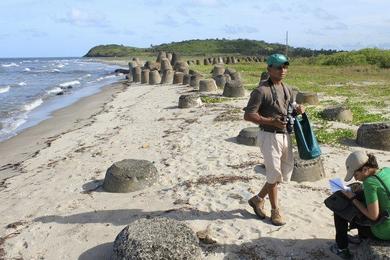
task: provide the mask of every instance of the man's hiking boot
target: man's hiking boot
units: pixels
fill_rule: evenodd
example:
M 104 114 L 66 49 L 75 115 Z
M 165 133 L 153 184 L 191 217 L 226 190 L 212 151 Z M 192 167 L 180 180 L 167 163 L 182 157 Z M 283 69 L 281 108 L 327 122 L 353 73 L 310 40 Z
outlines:
M 286 223 L 283 219 L 280 213 L 278 208 L 274 209 L 272 209 L 271 212 L 271 221 L 273 225 L 277 226 L 281 226 L 286 224 Z
M 266 216 L 266 214 L 264 208 L 265 200 L 257 195 L 255 195 L 255 196 L 248 200 L 248 204 L 252 207 L 255 213 L 260 219 L 264 219 Z

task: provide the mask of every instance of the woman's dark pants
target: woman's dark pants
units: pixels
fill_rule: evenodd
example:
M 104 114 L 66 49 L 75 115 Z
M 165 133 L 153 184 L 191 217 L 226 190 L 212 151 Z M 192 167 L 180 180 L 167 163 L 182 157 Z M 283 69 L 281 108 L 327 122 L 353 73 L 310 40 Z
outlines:
M 336 243 L 339 249 L 343 249 L 348 248 L 348 226 L 349 222 L 336 214 L 334 214 L 334 220 L 336 231 Z M 373 236 L 370 227 L 362 226 L 357 225 L 353 220 L 350 225 L 351 229 L 356 228 L 358 229 L 358 236 L 361 238 L 369 238 Z

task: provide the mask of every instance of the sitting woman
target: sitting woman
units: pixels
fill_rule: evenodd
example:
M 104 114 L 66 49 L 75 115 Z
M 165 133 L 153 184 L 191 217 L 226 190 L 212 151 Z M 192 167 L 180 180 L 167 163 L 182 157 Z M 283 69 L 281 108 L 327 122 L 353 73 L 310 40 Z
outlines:
M 344 191 L 344 195 L 348 197 L 356 208 L 367 218 L 372 221 L 377 221 L 381 213 L 386 211 L 390 212 L 390 196 L 389 192 L 390 186 L 390 168 L 386 167 L 379 169 L 377 161 L 374 155 L 359 151 L 357 151 L 350 154 L 346 161 L 347 174 L 344 181 L 350 181 L 353 177 L 357 180 L 363 182 L 363 187 L 365 203 L 356 199 L 356 194 L 352 192 Z M 336 231 L 336 244 L 330 249 L 339 256 L 346 259 L 353 258 L 348 248 L 348 221 L 334 213 L 334 220 Z M 359 238 L 371 238 L 383 240 L 390 240 L 390 220 L 388 219 L 383 222 L 369 226 L 362 226 L 356 223 L 349 223 L 358 229 Z

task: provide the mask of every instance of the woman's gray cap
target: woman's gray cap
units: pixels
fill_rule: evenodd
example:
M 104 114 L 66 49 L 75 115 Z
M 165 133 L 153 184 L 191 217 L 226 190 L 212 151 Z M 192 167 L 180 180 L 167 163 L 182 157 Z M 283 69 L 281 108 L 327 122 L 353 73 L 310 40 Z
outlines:
M 369 159 L 367 154 L 365 152 L 359 151 L 354 151 L 356 152 L 352 152 L 347 158 L 345 164 L 346 164 L 347 174 L 345 178 L 345 181 L 350 181 L 352 178 L 356 170 L 357 170 L 363 166 L 368 160 Z

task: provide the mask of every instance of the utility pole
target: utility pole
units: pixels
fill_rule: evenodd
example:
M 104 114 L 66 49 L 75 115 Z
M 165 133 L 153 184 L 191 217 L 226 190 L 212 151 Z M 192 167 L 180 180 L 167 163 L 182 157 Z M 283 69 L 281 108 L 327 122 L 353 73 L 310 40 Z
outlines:
M 288 31 L 286 31 L 286 39 L 285 50 L 285 54 L 287 58 L 288 55 Z

